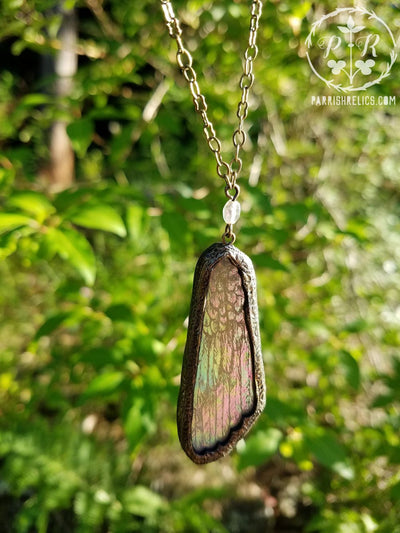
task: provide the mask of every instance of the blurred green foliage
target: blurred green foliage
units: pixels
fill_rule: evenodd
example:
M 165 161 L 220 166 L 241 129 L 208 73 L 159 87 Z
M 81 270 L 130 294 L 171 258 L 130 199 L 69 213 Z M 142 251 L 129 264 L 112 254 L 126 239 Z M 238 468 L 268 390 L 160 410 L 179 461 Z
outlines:
M 302 531 L 332 533 L 400 533 L 400 363 L 399 262 L 400 258 L 398 150 L 400 119 L 397 107 L 311 107 L 310 95 L 330 94 L 311 73 L 304 56 L 304 41 L 314 17 L 337 4 L 285 1 L 265 2 L 256 67 L 256 79 L 248 121 L 249 137 L 244 157 L 247 170 L 257 151 L 258 185 L 252 188 L 242 177 L 242 211 L 238 244 L 254 261 L 257 270 L 261 328 L 268 389 L 267 410 L 234 455 L 201 469 L 190 464 L 177 444 L 175 409 L 193 269 L 197 256 L 223 233 L 220 214 L 225 198 L 188 92 L 174 63 L 175 44 L 169 39 L 158 6 L 148 0 L 95 2 L 67 0 L 68 8 L 75 7 L 79 22 L 79 66 L 71 95 L 61 103 L 46 90 L 55 81 L 40 74 L 40 58 L 56 53 L 60 14 L 54 10 L 55 1 L 4 0 L 0 30 L 3 69 L 0 81 L 0 252 L 1 256 L 0 327 L 0 523 L 3 532 L 211 532 Z M 176 2 L 218 133 L 228 154 L 235 119 L 241 53 L 247 36 L 248 6 L 242 2 Z M 52 190 L 46 179 L 49 127 L 57 120 L 64 120 L 76 157 L 76 184 L 60 193 Z M 398 4 L 369 3 L 397 31 L 400 25 Z M 399 66 L 395 65 L 390 78 L 369 93 L 398 95 Z M 261 508 L 265 519 L 258 530 L 255 522 Z

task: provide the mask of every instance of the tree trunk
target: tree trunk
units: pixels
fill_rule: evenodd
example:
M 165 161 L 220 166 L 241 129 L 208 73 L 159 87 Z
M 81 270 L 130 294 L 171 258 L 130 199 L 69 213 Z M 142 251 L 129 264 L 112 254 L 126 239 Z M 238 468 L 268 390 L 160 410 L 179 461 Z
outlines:
M 65 97 L 70 96 L 73 88 L 73 79 L 77 69 L 77 54 L 76 50 L 77 38 L 77 19 L 74 10 L 65 10 L 60 1 L 58 9 L 62 16 L 62 21 L 58 36 L 60 44 L 60 49 L 57 53 L 51 60 L 51 70 L 56 76 L 56 81 L 54 87 L 54 93 L 61 109 L 64 104 Z M 74 180 L 74 155 L 69 137 L 66 130 L 67 122 L 60 120 L 56 120 L 52 125 L 50 132 L 50 139 L 49 143 L 50 155 L 50 164 L 48 177 L 50 184 L 51 190 L 62 190 L 71 186 Z

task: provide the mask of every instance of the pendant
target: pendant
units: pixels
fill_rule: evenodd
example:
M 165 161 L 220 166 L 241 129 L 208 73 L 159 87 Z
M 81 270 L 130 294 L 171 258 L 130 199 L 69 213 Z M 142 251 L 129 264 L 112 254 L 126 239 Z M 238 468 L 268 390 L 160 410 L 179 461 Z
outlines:
M 200 256 L 195 271 L 187 340 L 184 354 L 177 413 L 178 433 L 182 448 L 192 461 L 198 464 L 212 462 L 229 453 L 240 439 L 247 433 L 264 408 L 266 392 L 259 329 L 255 274 L 251 259 L 231 244 L 215 243 Z

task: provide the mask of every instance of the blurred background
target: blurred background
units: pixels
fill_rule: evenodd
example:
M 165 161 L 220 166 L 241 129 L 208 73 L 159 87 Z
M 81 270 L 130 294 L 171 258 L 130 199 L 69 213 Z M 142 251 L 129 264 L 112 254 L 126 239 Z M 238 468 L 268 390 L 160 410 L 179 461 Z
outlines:
M 334 95 L 311 71 L 305 57 L 305 40 L 313 21 L 337 7 L 335 2 L 314 3 L 277 0 L 265 2 L 258 40 L 260 53 L 255 63 L 256 80 L 251 97 L 241 186 L 242 218 L 237 226 L 238 246 L 253 259 L 257 273 L 262 343 L 268 390 L 267 409 L 233 455 L 203 467 L 194 466 L 180 449 L 174 419 L 194 267 L 200 252 L 219 239 L 224 227 L 221 211 L 226 199 L 188 90 L 175 64 L 176 44 L 169 38 L 158 2 L 147 0 L 3 0 L 1 4 L 0 149 L 0 531 L 4 533 L 257 532 L 392 533 L 400 532 L 400 356 L 400 204 L 399 148 L 400 118 L 398 107 L 312 107 L 311 95 Z M 176 0 L 176 8 L 226 158 L 230 160 L 242 55 L 248 35 L 249 4 L 241 0 Z M 400 33 L 400 3 L 355 2 L 378 13 L 389 24 L 397 40 Z M 387 80 L 367 90 L 369 95 L 400 95 L 398 63 Z

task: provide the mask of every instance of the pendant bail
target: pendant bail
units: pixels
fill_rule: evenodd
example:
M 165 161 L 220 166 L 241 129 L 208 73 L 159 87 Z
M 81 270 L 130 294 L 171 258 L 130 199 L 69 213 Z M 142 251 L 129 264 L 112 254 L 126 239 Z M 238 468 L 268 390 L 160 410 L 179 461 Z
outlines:
M 233 231 L 233 225 L 231 224 L 227 224 L 225 228 L 224 234 L 222 236 L 222 241 L 224 245 L 233 244 L 236 240 L 236 236 L 234 232 Z

